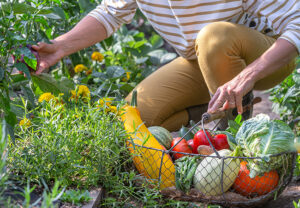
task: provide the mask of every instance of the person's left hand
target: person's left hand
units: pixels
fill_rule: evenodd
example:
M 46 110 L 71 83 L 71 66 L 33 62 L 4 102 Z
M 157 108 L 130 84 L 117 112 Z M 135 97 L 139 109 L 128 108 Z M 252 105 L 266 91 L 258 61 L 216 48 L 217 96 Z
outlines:
M 214 113 L 216 112 L 234 108 L 237 107 L 238 113 L 241 114 L 243 113 L 243 109 L 242 102 L 243 96 L 247 94 L 249 91 L 253 89 L 255 82 L 255 80 L 246 74 L 241 73 L 238 75 L 230 81 L 219 87 L 209 103 L 208 108 L 208 113 Z

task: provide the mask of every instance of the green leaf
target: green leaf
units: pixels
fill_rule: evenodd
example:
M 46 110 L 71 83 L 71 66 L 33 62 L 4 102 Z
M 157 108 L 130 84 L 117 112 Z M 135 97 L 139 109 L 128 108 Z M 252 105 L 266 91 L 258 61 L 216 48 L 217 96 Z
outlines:
M 142 41 L 135 42 L 134 47 L 135 49 L 141 47 L 142 46 L 146 43 L 148 42 L 146 40 L 142 40 Z
M 152 64 L 159 65 L 161 64 L 161 58 L 167 53 L 164 50 L 160 49 L 159 50 L 155 50 L 148 53 L 149 57 L 150 55 L 150 60 Z
M 44 16 L 50 19 L 59 20 L 62 18 L 58 15 L 54 13 L 50 13 L 48 14 L 41 14 L 41 16 Z
M 74 85 L 73 84 L 71 80 L 68 80 L 64 79 L 60 81 L 55 80 L 51 75 L 47 74 L 41 74 L 39 75 L 33 74 L 32 77 L 33 82 L 39 87 L 42 92 L 50 92 L 57 96 L 60 93 L 64 93 L 65 96 L 69 95 L 71 89 L 72 91 L 73 87 L 71 88 L 70 86 Z
M 37 106 L 35 104 L 35 98 L 34 94 L 31 89 L 25 86 L 21 85 L 20 88 L 21 86 L 22 94 L 23 92 L 25 99 L 26 97 L 26 101 L 27 99 L 33 107 Z
M 109 66 L 106 71 L 108 78 L 118 78 L 122 76 L 124 73 L 125 75 L 125 70 L 120 66 Z
M 54 13 L 55 13 L 60 16 L 61 19 L 66 20 L 66 16 L 64 10 L 60 7 L 53 7 L 53 9 Z
M 24 60 L 28 66 L 34 70 L 36 70 L 37 66 L 37 61 L 34 57 L 34 59 L 29 58 L 25 56 L 24 55 Z
M 162 39 L 159 35 L 156 34 L 152 36 L 151 35 L 150 42 L 152 45 L 153 49 L 157 49 L 163 46 L 164 43 Z
M 3 93 L 0 93 L 0 109 L 5 110 L 3 111 L 8 112 L 10 109 L 10 104 L 9 99 L 8 99 L 5 97 L 4 97 Z
M 18 121 L 16 117 L 16 114 L 14 112 L 10 111 L 8 111 L 7 113 L 6 111 L 5 117 L 5 121 L 6 119 L 7 123 L 13 127 L 18 123 Z
M 52 13 L 52 10 L 50 8 L 38 9 L 33 7 L 28 4 L 24 3 L 12 3 L 14 4 L 8 3 L 1 3 L 1 5 L 0 5 L 3 9 L 6 12 L 10 13 L 11 11 L 11 10 L 16 14 L 33 13 L 44 14 L 48 14 Z
M 1 66 L 0 68 L 0 80 L 1 82 L 4 78 L 4 74 L 5 72 L 3 68 Z
M 79 5 L 82 11 L 84 12 L 88 12 L 95 8 L 95 6 L 96 5 L 92 4 L 90 0 L 79 0 Z
M 164 55 L 163 55 L 160 60 L 160 64 L 165 64 L 171 61 L 177 57 L 177 54 L 173 53 L 168 53 Z
M 131 85 L 127 83 L 123 85 L 120 87 L 120 90 L 123 90 L 129 93 L 130 92 L 135 88 Z
M 134 57 L 136 64 L 141 64 L 146 62 L 149 58 L 147 57 L 142 57 L 140 58 Z
M 29 79 L 31 79 L 30 71 L 29 70 L 27 66 L 25 66 L 27 65 L 21 62 L 17 62 L 19 63 L 15 63 L 14 66 L 15 67 L 20 71 L 24 72 L 25 74 L 28 78 Z
M 242 115 L 240 114 L 238 114 L 235 119 L 234 121 L 239 125 L 243 124 L 241 123 L 242 119 Z

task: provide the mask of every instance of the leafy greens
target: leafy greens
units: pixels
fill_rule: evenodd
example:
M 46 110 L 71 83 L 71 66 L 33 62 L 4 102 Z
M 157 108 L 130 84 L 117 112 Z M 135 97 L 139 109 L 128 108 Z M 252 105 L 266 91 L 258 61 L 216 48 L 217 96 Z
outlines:
M 289 126 L 283 122 L 278 120 L 270 120 L 269 116 L 264 114 L 260 114 L 255 117 L 248 120 L 244 121 L 242 125 L 239 129 L 236 135 L 236 141 L 238 145 L 242 147 L 243 155 L 247 157 L 260 157 L 263 159 L 249 159 L 248 163 L 250 170 L 250 177 L 252 178 L 256 176 L 275 169 L 280 168 L 283 162 L 284 156 L 270 157 L 272 155 L 284 152 L 294 151 L 294 139 L 295 137 L 293 132 Z

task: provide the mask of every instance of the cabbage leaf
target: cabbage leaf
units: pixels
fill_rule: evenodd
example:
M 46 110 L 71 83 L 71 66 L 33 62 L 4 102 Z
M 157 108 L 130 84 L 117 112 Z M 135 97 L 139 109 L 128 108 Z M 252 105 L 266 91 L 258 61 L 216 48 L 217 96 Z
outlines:
M 293 132 L 289 126 L 285 123 L 281 121 L 277 120 L 270 120 L 269 116 L 264 114 L 260 114 L 255 117 L 244 121 L 242 125 L 239 129 L 236 135 L 236 141 L 238 145 L 242 147 L 243 155 L 247 157 L 260 157 L 263 159 L 249 159 L 248 163 L 250 170 L 250 176 L 251 178 L 281 167 L 283 162 L 284 156 L 270 157 L 272 155 L 284 152 L 290 152 L 295 150 L 294 144 L 294 140 L 295 136 Z

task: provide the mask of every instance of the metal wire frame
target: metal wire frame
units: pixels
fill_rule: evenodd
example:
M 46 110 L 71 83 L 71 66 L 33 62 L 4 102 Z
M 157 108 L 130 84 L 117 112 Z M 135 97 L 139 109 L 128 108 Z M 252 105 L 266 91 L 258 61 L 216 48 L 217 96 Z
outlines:
M 268 193 L 261 196 L 255 197 L 247 197 L 246 200 L 232 200 L 228 198 L 225 193 L 224 188 L 224 177 L 225 161 L 229 159 L 254 160 L 261 160 L 264 158 L 258 157 L 244 157 L 240 156 L 236 157 L 232 156 L 220 156 L 212 144 L 208 136 L 204 130 L 205 135 L 216 155 L 204 155 L 189 153 L 173 151 L 174 147 L 181 142 L 183 138 L 197 126 L 201 124 L 202 129 L 204 129 L 205 116 L 202 120 L 197 123 L 189 129 L 175 145 L 168 150 L 154 148 L 140 145 L 132 143 L 133 147 L 137 149 L 142 148 L 149 150 L 156 151 L 161 154 L 161 159 L 159 169 L 159 173 L 158 178 L 152 178 L 156 181 L 160 182 L 162 178 L 162 169 L 164 165 L 163 159 L 166 154 L 180 154 L 190 156 L 194 156 L 199 157 L 221 159 L 222 163 L 221 168 L 221 177 L 220 181 L 222 194 L 222 197 L 208 197 L 204 195 L 196 198 L 192 196 L 181 193 L 177 199 L 184 201 L 192 201 L 209 203 L 218 204 L 227 207 L 251 207 L 260 205 L 279 195 L 291 181 L 293 175 L 293 171 L 295 167 L 297 152 L 286 152 L 275 154 L 270 156 L 270 158 L 277 157 L 281 156 L 287 158 L 287 163 L 284 169 L 289 171 L 286 171 L 280 175 L 280 179 L 276 187 Z M 174 198 L 174 196 L 171 197 Z

